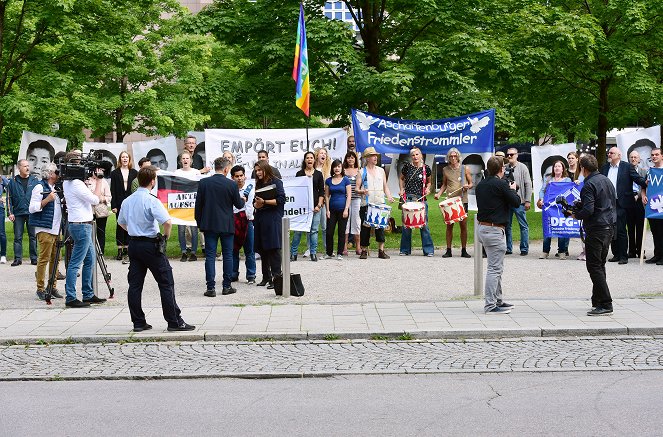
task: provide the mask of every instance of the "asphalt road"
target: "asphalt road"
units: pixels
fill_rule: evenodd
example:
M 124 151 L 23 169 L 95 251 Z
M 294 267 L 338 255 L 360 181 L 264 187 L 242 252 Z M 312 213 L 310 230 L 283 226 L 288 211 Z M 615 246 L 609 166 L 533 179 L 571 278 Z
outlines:
M 484 436 L 588 436 L 661 435 L 661 392 L 663 388 L 663 371 L 633 371 L 629 372 L 593 372 L 355 376 L 323 378 L 254 380 L 228 379 L 140 381 L 15 382 L 0 383 L 0 436 L 106 436 L 129 435 L 154 436 L 189 435 L 276 436 L 285 435 L 345 436 L 350 435 L 401 436 L 405 435 L 428 436 L 451 435 Z

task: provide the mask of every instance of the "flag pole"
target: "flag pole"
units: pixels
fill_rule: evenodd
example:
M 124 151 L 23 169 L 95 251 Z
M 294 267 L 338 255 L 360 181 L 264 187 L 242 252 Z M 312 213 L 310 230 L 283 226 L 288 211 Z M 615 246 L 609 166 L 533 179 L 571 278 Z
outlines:
M 307 151 L 310 151 L 309 132 L 309 127 L 310 117 L 306 117 L 306 123 L 305 127 L 306 131 L 306 147 Z

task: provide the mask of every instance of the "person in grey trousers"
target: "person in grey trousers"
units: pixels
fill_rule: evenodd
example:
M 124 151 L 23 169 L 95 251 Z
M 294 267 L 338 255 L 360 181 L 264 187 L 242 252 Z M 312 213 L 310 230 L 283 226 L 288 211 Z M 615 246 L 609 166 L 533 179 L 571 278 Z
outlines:
M 487 256 L 487 269 L 485 281 L 485 303 L 484 310 L 486 314 L 508 314 L 514 306 L 503 300 L 502 295 L 501 277 L 503 272 L 506 243 L 505 229 L 509 221 L 511 209 L 520 206 L 521 199 L 516 190 L 516 184 L 503 179 L 505 167 L 503 158 L 494 156 L 487 161 L 487 168 L 489 175 L 478 184 L 476 188 L 478 231 L 479 242 L 483 245 Z

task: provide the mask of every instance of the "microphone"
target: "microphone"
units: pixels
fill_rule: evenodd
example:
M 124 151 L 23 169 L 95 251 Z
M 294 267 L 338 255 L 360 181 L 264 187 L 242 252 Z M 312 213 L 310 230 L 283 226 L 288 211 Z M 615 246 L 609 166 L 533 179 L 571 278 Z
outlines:
M 248 199 L 248 197 L 250 193 L 253 188 L 253 184 L 249 184 L 244 190 L 243 192 L 243 196 Z

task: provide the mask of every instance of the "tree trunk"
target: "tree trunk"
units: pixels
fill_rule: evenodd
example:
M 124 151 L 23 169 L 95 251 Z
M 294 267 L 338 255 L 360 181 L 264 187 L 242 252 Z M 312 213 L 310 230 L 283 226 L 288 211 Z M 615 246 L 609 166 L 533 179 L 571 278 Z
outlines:
M 119 92 L 121 100 L 121 106 L 115 110 L 115 134 L 116 136 L 115 141 L 119 143 L 123 141 L 125 134 L 128 133 L 124 128 L 122 121 L 124 105 L 124 97 L 126 94 L 128 87 L 128 78 L 125 76 L 120 79 L 119 84 L 120 87 Z
M 608 94 L 610 83 L 610 78 L 605 78 L 600 81 L 599 100 L 599 111 L 597 131 L 597 144 L 596 157 L 600 165 L 606 161 L 606 148 L 608 124 L 608 117 L 609 107 Z

